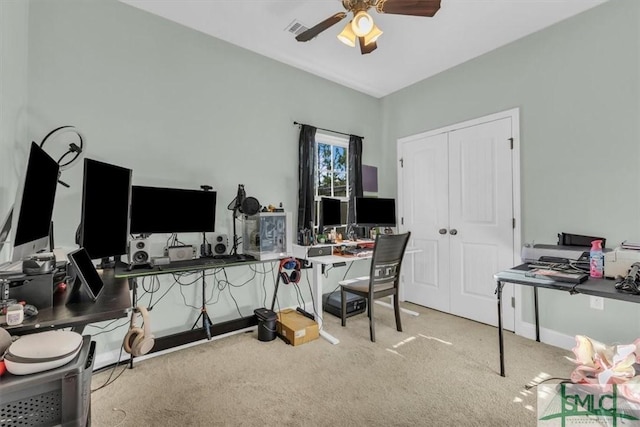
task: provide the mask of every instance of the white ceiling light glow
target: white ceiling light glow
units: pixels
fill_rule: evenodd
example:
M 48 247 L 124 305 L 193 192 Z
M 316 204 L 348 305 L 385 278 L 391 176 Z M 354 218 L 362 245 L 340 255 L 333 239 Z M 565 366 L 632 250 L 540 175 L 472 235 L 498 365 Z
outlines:
M 356 13 L 356 14 L 351 24 L 353 31 L 358 37 L 362 37 L 368 34 L 372 29 L 374 25 L 372 17 L 368 13 L 364 11 L 360 11 Z

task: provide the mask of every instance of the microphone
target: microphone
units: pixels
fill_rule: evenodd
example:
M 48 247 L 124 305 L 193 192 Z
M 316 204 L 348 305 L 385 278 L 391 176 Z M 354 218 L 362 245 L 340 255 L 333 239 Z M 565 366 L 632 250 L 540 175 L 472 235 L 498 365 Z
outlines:
M 235 209 L 240 210 L 241 213 L 242 211 L 242 203 L 243 205 L 245 198 L 246 200 L 246 193 L 244 187 L 244 185 L 240 184 L 239 183 L 238 187 L 235 206 Z
M 228 210 L 231 210 L 236 211 L 241 210 L 242 204 L 243 203 L 245 198 L 246 198 L 246 195 L 243 184 L 239 184 L 236 197 L 232 200 L 228 206 Z

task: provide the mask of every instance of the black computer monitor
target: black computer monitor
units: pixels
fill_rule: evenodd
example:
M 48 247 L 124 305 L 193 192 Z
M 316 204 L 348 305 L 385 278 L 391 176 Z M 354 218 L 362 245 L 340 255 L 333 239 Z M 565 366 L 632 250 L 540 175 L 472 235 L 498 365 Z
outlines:
M 355 204 L 355 214 L 356 224 L 360 226 L 377 227 L 396 227 L 396 216 L 395 199 L 385 198 L 363 197 L 356 197 Z
M 47 248 L 49 244 L 49 234 L 58 180 L 59 164 L 35 143 L 32 142 L 25 172 L 16 194 L 13 215 L 13 246 L 12 261 L 18 261 Z
M 319 232 L 322 233 L 325 227 L 337 227 L 343 225 L 341 211 L 341 201 L 337 199 L 322 197 L 319 203 Z
M 206 232 L 211 232 L 215 230 L 216 191 L 208 191 L 157 187 L 139 186 L 132 186 L 130 229 L 130 234 Z
M 82 210 L 78 244 L 85 249 L 91 259 L 102 259 L 120 256 L 127 253 L 129 211 L 130 199 L 132 170 L 127 168 L 91 159 L 84 158 L 84 173 L 82 195 Z

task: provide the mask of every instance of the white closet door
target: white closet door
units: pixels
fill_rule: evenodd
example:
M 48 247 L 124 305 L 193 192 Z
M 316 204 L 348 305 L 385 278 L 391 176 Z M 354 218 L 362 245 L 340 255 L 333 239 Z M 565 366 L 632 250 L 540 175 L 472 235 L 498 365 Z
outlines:
M 514 228 L 514 218 L 519 219 L 519 153 L 512 146 L 513 138 L 519 133 L 518 110 L 511 110 L 425 133 L 403 138 L 398 141 L 398 157 L 401 163 L 398 173 L 399 210 L 402 222 L 399 229 L 412 231 L 412 240 L 409 245 L 421 249 L 419 253 L 410 254 L 405 258 L 400 299 L 492 325 L 497 325 L 497 304 L 493 274 L 512 267 L 519 258 L 519 228 Z M 514 330 L 515 314 L 512 304 L 513 286 L 504 286 L 503 320 L 505 329 Z
M 511 118 L 505 118 L 449 132 L 449 171 L 450 195 L 449 202 L 451 313 L 493 325 L 497 325 L 495 288 L 496 284 L 493 276 L 496 272 L 513 267 L 513 209 L 512 194 L 513 190 L 511 150 Z M 511 324 L 505 324 L 506 328 L 513 329 L 514 314 L 511 304 L 504 304 L 504 319 Z M 504 295 L 505 301 L 511 301 L 512 287 L 507 287 Z
M 403 229 L 412 231 L 412 236 L 408 246 L 419 248 L 419 252 L 407 256 L 403 262 L 404 294 L 401 298 L 421 305 L 446 312 L 450 311 L 449 265 L 449 234 L 440 234 L 438 230 L 448 230 L 448 207 L 449 199 L 447 133 L 442 133 L 434 136 L 417 138 L 402 145 L 402 193 L 401 197 L 403 217 Z

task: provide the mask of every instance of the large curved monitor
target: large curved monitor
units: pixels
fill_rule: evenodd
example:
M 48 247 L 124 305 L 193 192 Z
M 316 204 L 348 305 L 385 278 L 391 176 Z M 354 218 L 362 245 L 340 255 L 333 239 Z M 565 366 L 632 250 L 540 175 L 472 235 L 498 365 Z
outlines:
M 35 143 L 32 142 L 25 172 L 17 192 L 13 215 L 13 248 L 12 261 L 18 261 L 47 248 L 49 244 L 49 235 L 54 203 L 58 180 L 59 164 Z
M 92 259 L 98 259 L 116 257 L 126 254 L 129 225 L 129 212 L 132 170 L 127 168 L 91 159 L 85 158 L 84 165 L 82 203 L 82 212 L 78 244 L 83 247 Z
M 130 234 L 215 232 L 216 192 L 184 189 L 140 186 L 132 186 L 131 201 Z
M 356 197 L 355 204 L 355 214 L 356 224 L 360 226 L 377 227 L 396 227 L 396 214 L 395 199 L 386 198 L 364 197 Z

